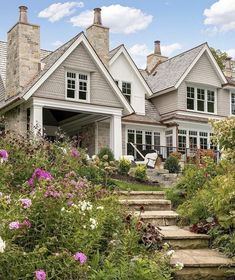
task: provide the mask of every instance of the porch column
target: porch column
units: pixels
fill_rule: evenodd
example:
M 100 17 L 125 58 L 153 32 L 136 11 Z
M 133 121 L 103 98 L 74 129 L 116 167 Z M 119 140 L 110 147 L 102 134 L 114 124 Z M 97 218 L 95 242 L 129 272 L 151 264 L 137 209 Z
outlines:
M 115 159 L 119 160 L 118 159 L 122 156 L 122 131 L 121 120 L 121 116 L 117 115 L 112 115 L 110 119 L 110 147 L 112 150 L 114 154 Z
M 30 128 L 32 132 L 36 135 L 37 134 L 43 135 L 43 107 L 38 105 L 33 105 L 30 109 Z

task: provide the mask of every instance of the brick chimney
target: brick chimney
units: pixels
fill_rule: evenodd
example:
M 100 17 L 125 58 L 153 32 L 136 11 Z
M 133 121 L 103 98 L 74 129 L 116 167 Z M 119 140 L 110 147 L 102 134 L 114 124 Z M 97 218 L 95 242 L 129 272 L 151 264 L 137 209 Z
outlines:
M 6 94 L 5 98 L 8 99 L 12 97 L 21 92 L 24 87 L 36 76 L 39 70 L 40 62 L 40 26 L 28 23 L 27 14 L 28 7 L 24 6 L 19 6 L 19 21 L 9 30 L 7 40 L 7 56 L 6 79 Z
M 154 43 L 154 53 L 151 54 L 147 56 L 147 70 L 150 74 L 155 67 L 157 65 L 167 60 L 169 58 L 161 55 L 161 50 L 160 41 L 158 40 L 157 39 Z
M 89 27 L 88 27 L 86 31 L 86 35 L 89 41 L 102 61 L 105 65 L 106 67 L 108 66 L 109 56 L 109 28 L 102 25 L 101 12 L 101 8 L 95 8 L 94 11 L 94 19 L 93 24 Z

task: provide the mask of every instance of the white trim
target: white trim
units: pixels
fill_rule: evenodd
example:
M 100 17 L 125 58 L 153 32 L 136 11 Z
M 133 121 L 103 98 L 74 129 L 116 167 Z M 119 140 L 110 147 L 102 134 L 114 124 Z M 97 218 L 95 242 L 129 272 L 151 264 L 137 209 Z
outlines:
M 153 94 L 153 95 L 148 98 L 149 99 L 153 99 L 151 98 L 157 97 L 164 94 L 172 91 L 176 90 L 178 89 L 174 86 L 171 87 L 166 89 L 165 89 Z
M 35 97 L 33 97 L 32 102 L 33 105 L 36 105 L 41 106 L 45 108 L 58 109 L 70 111 L 84 112 L 97 114 L 108 115 L 113 115 L 113 114 L 117 115 L 122 116 L 122 108 L 108 107 L 106 107 L 102 105 L 97 105 L 85 103 L 76 102 L 59 100 L 50 99 Z
M 76 39 L 76 40 L 59 59 L 52 65 L 50 69 L 48 69 L 40 79 L 27 91 L 23 97 L 26 100 L 31 97 L 34 92 L 46 81 L 49 77 L 62 63 L 76 48 L 79 44 L 83 43 L 93 58 L 96 63 L 103 73 L 107 80 L 114 90 L 122 104 L 123 104 L 129 114 L 133 113 L 134 111 L 128 102 L 122 94 L 119 88 L 114 81 L 111 75 L 106 68 L 97 55 L 92 47 L 83 33 Z
M 203 54 L 205 52 L 207 53 L 218 75 L 219 76 L 222 83 L 227 83 L 227 80 L 224 75 L 222 71 L 219 67 L 210 50 L 207 44 L 205 44 L 205 45 L 199 53 L 191 64 L 184 73 L 176 84 L 175 87 L 178 88 L 195 65 Z
M 216 114 L 204 112 L 198 111 L 196 111 L 188 110 L 184 112 L 180 111 L 176 111 L 176 114 L 183 115 L 183 116 L 187 116 L 198 117 L 208 119 L 221 119 L 225 118 L 221 116 L 221 117 L 216 115 Z M 191 120 L 190 122 L 192 122 Z
M 116 53 L 111 59 L 109 62 L 109 66 L 111 66 L 121 54 L 123 54 L 127 60 L 131 67 L 132 68 L 146 90 L 147 96 L 149 97 L 153 94 L 150 88 L 147 83 L 144 79 L 139 70 L 133 61 L 130 55 L 124 46 L 122 45 L 118 51 Z
M 230 90 L 229 92 L 229 96 L 230 110 L 230 115 L 231 117 L 235 117 L 235 114 L 232 114 L 232 94 L 234 94 L 235 96 L 235 89 L 234 91 Z

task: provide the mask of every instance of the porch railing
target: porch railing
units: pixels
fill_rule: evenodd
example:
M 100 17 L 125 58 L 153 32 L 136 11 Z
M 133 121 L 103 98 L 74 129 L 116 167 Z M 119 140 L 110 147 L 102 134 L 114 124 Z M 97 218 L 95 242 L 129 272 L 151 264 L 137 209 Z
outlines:
M 135 159 L 135 160 L 142 161 L 147 153 L 157 151 L 160 157 L 163 161 L 167 159 L 171 153 L 176 152 L 177 152 L 181 153 L 181 157 L 180 161 L 182 161 L 186 163 L 192 162 L 201 162 L 201 160 L 204 156 L 208 156 L 212 158 L 216 162 L 220 161 L 221 155 L 220 151 L 213 149 L 205 149 L 191 148 L 187 148 L 183 149 L 178 147 L 168 146 L 153 145 L 143 144 L 128 142 L 127 145 L 127 154 L 129 155 L 133 155 Z

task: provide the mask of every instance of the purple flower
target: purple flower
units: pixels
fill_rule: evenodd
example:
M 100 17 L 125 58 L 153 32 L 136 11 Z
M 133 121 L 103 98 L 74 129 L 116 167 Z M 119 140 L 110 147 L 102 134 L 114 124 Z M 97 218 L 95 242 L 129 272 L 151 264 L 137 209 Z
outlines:
M 53 178 L 53 176 L 48 172 L 42 169 L 38 168 L 36 170 L 35 168 L 34 174 L 33 172 L 32 178 L 44 179 L 48 180 L 52 180 Z
M 37 280 L 46 280 L 46 272 L 43 270 L 36 270 L 35 272 L 35 276 Z
M 20 227 L 32 228 L 30 227 L 32 226 L 30 221 L 27 219 L 25 219 L 20 225 Z
M 80 252 L 76 252 L 73 257 L 74 257 L 75 260 L 80 262 L 81 265 L 85 264 L 87 260 L 87 256 L 84 254 Z
M 8 152 L 5 150 L 0 150 L 0 158 L 4 161 L 6 161 L 8 158 Z
M 21 227 L 21 223 L 20 225 L 19 221 L 13 221 L 15 222 L 11 222 L 9 225 L 9 229 L 13 230 L 18 229 Z
M 80 155 L 80 154 L 77 149 L 73 148 L 71 151 L 72 158 L 73 157 L 79 157 Z
M 21 204 L 24 209 L 29 208 L 32 204 L 32 203 L 31 199 L 20 199 Z
M 34 179 L 32 178 L 30 178 L 27 182 L 30 187 L 33 187 L 34 183 Z

